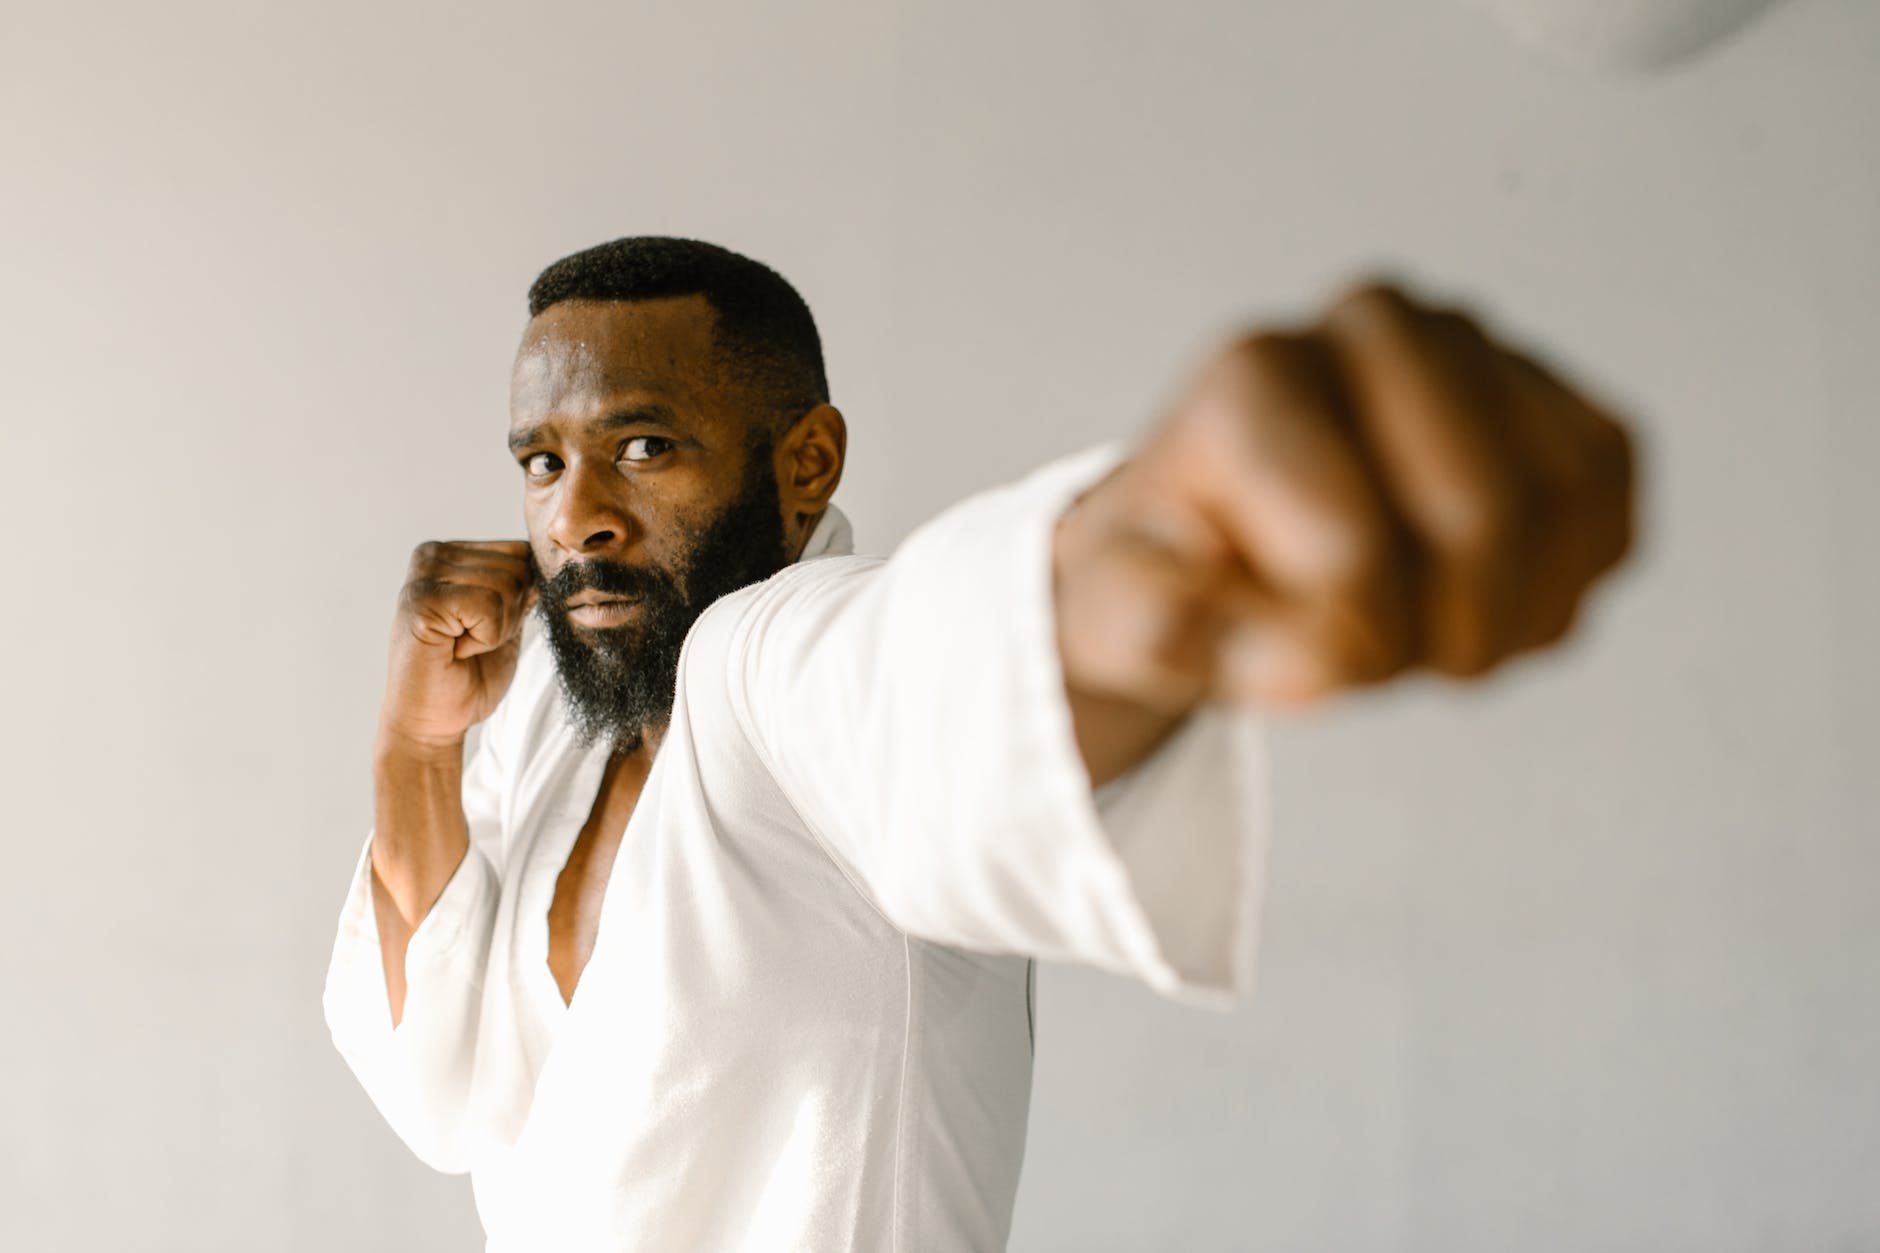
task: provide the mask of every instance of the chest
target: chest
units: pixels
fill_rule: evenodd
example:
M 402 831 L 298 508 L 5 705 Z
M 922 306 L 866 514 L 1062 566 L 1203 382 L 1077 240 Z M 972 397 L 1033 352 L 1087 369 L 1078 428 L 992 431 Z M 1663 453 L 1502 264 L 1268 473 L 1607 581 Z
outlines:
M 736 733 L 699 736 L 688 720 L 678 719 L 644 773 L 609 766 L 604 750 L 586 749 L 558 725 L 517 755 L 505 784 L 502 901 L 493 940 L 483 1038 L 507 1040 L 531 1073 L 564 1043 L 573 1021 L 611 1006 L 632 1006 L 643 1022 L 661 1023 L 659 1037 L 708 1030 L 722 1034 L 727 1021 L 758 1012 L 776 1018 L 779 997 L 800 994 L 808 1006 L 826 1003 L 830 983 L 860 987 L 875 977 L 874 964 L 899 957 L 902 945 L 829 857 Z
M 645 786 L 648 763 L 630 758 L 611 759 L 603 773 L 589 812 L 557 874 L 547 913 L 547 963 L 565 1004 L 570 1000 L 597 941 L 602 907 L 622 839 Z

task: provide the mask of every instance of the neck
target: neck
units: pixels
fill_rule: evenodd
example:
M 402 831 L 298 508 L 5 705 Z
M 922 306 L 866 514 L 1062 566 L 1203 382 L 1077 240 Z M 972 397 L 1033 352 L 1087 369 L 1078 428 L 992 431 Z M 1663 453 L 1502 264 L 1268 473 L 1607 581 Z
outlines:
M 629 731 L 623 731 L 615 740 L 611 757 L 615 762 L 639 757 L 650 759 L 656 753 L 666 734 L 670 722 L 669 718 L 648 722 Z
M 798 523 L 795 535 L 786 550 L 790 564 L 800 560 L 815 529 L 826 513 L 826 509 L 810 514 L 797 514 Z

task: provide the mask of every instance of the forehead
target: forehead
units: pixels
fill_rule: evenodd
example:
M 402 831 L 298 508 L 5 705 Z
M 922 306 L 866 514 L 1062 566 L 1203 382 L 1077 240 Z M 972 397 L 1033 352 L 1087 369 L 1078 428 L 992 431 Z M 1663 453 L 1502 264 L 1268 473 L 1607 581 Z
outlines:
M 598 416 L 627 395 L 659 399 L 692 409 L 721 386 L 714 354 L 714 312 L 703 296 L 694 295 L 633 302 L 575 300 L 558 303 L 531 320 L 525 331 L 511 378 L 511 426 L 559 417 L 574 420 Z

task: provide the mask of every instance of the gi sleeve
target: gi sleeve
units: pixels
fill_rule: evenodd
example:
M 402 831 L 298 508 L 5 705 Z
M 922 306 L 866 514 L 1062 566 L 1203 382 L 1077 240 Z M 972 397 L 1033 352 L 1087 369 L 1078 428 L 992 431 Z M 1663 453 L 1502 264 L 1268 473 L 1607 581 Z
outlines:
M 406 996 L 401 1021 L 392 1025 L 376 918 L 368 837 L 343 908 L 325 987 L 324 1012 L 335 1044 L 383 1116 L 421 1161 L 442 1172 L 461 1173 L 469 1168 L 463 1134 L 467 1119 L 483 982 L 499 898 L 498 862 L 502 845 L 500 736 L 492 722 L 485 725 L 463 775 L 462 797 L 471 843 L 450 881 L 411 937 L 405 958 Z
M 1055 463 L 1019 483 L 969 498 L 916 531 L 891 559 L 814 558 L 713 606 L 694 631 L 695 662 L 723 656 L 728 700 L 756 753 L 815 837 L 888 921 L 913 935 L 954 946 L 1081 962 L 1141 979 L 1166 995 L 1224 1005 L 1249 992 L 1267 825 L 1262 743 L 1257 718 L 1246 709 L 1203 707 L 1148 759 L 1095 793 L 1077 749 L 1056 644 L 1051 542 L 1055 522 L 1072 500 L 1121 460 L 1121 449 L 1106 445 Z

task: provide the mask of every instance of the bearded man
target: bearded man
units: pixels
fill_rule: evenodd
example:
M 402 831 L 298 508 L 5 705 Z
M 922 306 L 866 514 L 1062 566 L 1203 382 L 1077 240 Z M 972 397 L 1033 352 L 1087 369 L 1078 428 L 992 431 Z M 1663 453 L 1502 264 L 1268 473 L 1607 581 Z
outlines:
M 565 258 L 539 276 L 513 375 L 510 447 L 522 476 L 528 540 L 422 544 L 400 597 L 375 755 L 375 823 L 342 916 L 325 997 L 335 1041 L 394 1130 L 432 1167 L 470 1172 L 492 1250 L 995 1250 L 1005 1247 L 1022 1154 L 1031 1069 L 1033 957 L 1088 962 L 1190 1000 L 1227 1002 L 1248 988 L 1264 836 L 1260 716 L 1418 669 L 1471 678 L 1563 636 L 1586 590 L 1628 547 L 1632 515 L 1629 441 L 1611 418 L 1463 316 L 1376 286 L 1346 295 L 1316 325 L 1230 343 L 1137 448 L 1095 447 L 949 509 L 885 560 L 856 557 L 835 494 L 847 445 L 809 310 L 785 280 L 752 260 L 699 241 L 630 237 Z

